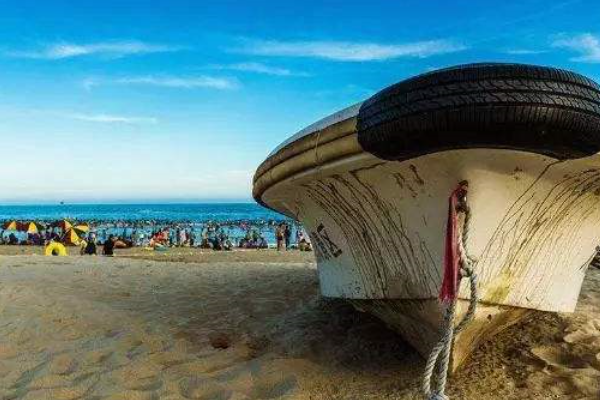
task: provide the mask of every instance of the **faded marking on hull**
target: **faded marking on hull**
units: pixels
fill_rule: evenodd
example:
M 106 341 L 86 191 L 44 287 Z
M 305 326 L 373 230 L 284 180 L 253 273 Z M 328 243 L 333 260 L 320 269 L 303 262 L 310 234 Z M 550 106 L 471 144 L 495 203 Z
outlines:
M 328 233 L 323 223 L 321 223 L 317 226 L 316 231 L 311 231 L 310 235 L 315 245 L 315 249 L 318 249 L 318 255 L 320 260 L 329 260 L 333 258 L 338 258 L 343 252 L 335 242 L 330 238 Z
M 415 181 L 416 182 L 420 185 L 422 186 L 426 184 L 425 183 L 423 179 L 419 176 L 416 165 L 410 164 L 409 167 L 412 172 L 413 172 Z
M 396 173 L 392 173 L 392 175 L 395 179 L 400 189 L 404 189 L 405 187 L 410 191 L 413 198 L 416 198 L 418 194 L 413 188 L 405 177 L 399 172 L 394 172 Z
M 348 171 L 348 172 L 352 174 L 354 173 L 363 172 L 367 171 L 372 170 L 385 165 L 387 163 L 385 162 L 379 162 L 368 166 L 355 169 Z

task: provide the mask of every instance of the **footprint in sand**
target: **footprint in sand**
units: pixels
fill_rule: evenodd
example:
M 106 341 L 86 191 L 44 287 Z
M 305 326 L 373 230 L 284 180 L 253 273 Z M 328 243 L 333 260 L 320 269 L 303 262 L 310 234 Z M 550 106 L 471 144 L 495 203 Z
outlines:
M 90 366 L 101 365 L 108 361 L 111 357 L 113 355 L 113 351 L 107 350 L 96 350 L 88 352 L 84 358 L 85 364 Z
M 77 364 L 75 360 L 71 356 L 67 355 L 59 355 L 53 359 L 50 365 L 49 370 L 51 373 L 59 375 L 68 375 L 74 372 L 77 368 Z

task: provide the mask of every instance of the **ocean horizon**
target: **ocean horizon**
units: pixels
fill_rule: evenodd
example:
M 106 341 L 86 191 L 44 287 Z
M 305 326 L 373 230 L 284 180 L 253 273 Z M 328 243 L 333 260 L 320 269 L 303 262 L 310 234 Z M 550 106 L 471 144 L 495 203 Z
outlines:
M 158 221 L 185 222 L 257 220 L 283 220 L 287 217 L 252 202 L 208 202 L 206 203 L 112 203 L 36 204 L 0 204 L 0 220 L 16 220 L 49 221 L 64 219 L 79 221 Z

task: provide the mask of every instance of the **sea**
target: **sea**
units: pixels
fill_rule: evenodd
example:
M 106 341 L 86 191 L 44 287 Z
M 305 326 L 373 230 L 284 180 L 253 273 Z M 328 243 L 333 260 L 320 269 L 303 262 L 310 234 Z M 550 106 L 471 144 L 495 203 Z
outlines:
M 0 220 L 43 221 L 54 221 L 64 219 L 76 221 L 149 221 L 174 222 L 203 222 L 212 221 L 219 222 L 247 220 L 254 221 L 285 220 L 284 216 L 254 203 L 200 203 L 198 204 L 70 204 L 48 205 L 0 205 Z

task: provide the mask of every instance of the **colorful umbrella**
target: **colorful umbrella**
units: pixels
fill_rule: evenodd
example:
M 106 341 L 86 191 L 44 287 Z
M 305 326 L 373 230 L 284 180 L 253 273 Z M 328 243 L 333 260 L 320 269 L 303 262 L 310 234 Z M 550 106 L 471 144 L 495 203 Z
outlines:
M 17 221 L 8 221 L 3 225 L 3 229 L 8 230 L 16 230 L 18 229 L 18 225 Z
M 58 227 L 59 227 L 65 232 L 72 228 L 74 226 L 69 221 L 65 220 L 61 220 L 54 223 L 53 226 Z
M 74 229 L 83 233 L 88 233 L 90 229 L 88 224 L 78 224 L 73 227 Z
M 85 232 L 77 229 L 76 227 L 71 227 L 66 231 L 61 240 L 63 244 L 68 245 L 73 245 L 77 246 L 80 245 L 85 236 Z
M 34 233 L 39 233 L 42 228 L 42 226 L 36 222 L 31 222 L 23 223 L 19 228 L 19 230 L 27 233 L 36 234 Z

